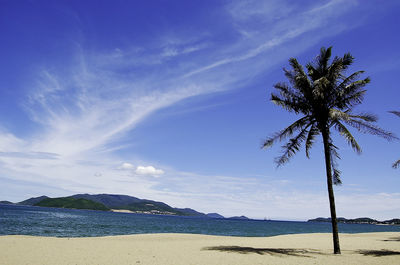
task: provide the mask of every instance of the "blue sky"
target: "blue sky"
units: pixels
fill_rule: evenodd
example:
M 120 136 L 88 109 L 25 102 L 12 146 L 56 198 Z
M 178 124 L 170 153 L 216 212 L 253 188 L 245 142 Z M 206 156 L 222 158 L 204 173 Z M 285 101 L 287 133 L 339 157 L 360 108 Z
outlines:
M 18 201 L 43 194 L 56 197 L 80 193 L 115 193 L 162 201 L 176 207 L 190 207 L 203 212 L 218 212 L 226 216 L 243 214 L 249 217 L 298 220 L 329 215 L 322 146 L 320 139 L 312 150 L 311 159 L 305 159 L 304 149 L 286 165 L 277 169 L 273 159 L 280 153 L 279 145 L 269 150 L 260 150 L 263 139 L 293 122 L 297 117 L 268 102 L 275 83 L 285 80 L 282 69 L 291 57 L 296 57 L 303 64 L 314 59 L 322 46 L 333 46 L 333 55 L 353 54 L 355 62 L 348 73 L 363 69 L 372 80 L 364 102 L 357 110 L 373 112 L 380 117 L 378 125 L 400 135 L 400 119 L 387 111 L 400 110 L 397 77 L 400 65 L 398 1 L 203 1 L 13 1 L 1 0 L 0 5 L 0 73 L 0 200 Z M 391 168 L 391 164 L 400 157 L 399 144 L 353 131 L 363 149 L 363 155 L 357 156 L 340 136 L 333 137 L 340 149 L 343 186 L 335 187 L 338 215 L 348 217 L 370 216 L 379 219 L 398 218 L 400 213 L 400 171 Z

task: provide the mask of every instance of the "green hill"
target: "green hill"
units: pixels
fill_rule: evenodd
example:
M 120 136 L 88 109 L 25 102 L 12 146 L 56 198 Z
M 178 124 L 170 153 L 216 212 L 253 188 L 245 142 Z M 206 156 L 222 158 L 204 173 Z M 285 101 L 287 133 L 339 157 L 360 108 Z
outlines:
M 189 216 L 206 217 L 205 213 L 201 213 L 189 208 L 182 209 L 180 208 L 174 208 L 165 203 L 151 200 L 141 199 L 134 197 L 125 195 L 105 194 L 89 195 L 91 194 L 77 194 L 70 197 L 77 198 L 81 198 L 90 200 L 104 204 L 107 207 L 112 209 L 127 210 L 132 211 L 136 213 L 155 214 L 170 215 Z
M 82 209 L 97 210 L 106 211 L 111 210 L 108 208 L 103 204 L 89 200 L 80 198 L 78 199 L 70 197 L 61 197 L 59 198 L 46 198 L 35 204 L 33 205 L 35 206 L 50 207 L 63 208 Z
M 50 198 L 46 196 L 42 196 L 38 197 L 33 197 L 26 200 L 22 201 L 16 204 L 21 205 L 28 205 L 32 206 L 36 204 L 45 199 Z

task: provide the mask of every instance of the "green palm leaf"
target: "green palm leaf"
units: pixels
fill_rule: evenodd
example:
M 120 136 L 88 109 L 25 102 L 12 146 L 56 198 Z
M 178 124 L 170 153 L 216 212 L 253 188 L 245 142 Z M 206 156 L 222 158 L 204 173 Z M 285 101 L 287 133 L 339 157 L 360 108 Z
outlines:
M 361 148 L 355 139 L 345 126 L 341 123 L 338 121 L 334 121 L 335 127 L 340 133 L 347 141 L 352 148 L 358 153 L 360 154 L 362 152 Z
M 400 112 L 398 111 L 389 111 L 389 112 L 394 114 L 400 117 Z
M 392 167 L 396 169 L 397 168 L 400 166 L 400 160 L 398 160 L 394 163 L 393 163 Z M 398 116 L 399 118 L 400 116 L 400 112 L 398 111 L 389 111 L 389 112 Z
M 309 117 L 307 116 L 296 121 L 289 126 L 283 130 L 277 133 L 276 133 L 271 137 L 267 138 L 264 142 L 262 146 L 262 148 L 266 148 L 271 147 L 274 143 L 274 142 L 278 140 L 281 141 L 292 135 L 295 131 L 300 130 L 305 126 L 307 125 L 309 121 Z
M 310 158 L 310 149 L 311 149 L 313 144 L 315 140 L 315 137 L 320 133 L 318 129 L 315 124 L 312 124 L 312 125 L 308 133 L 308 135 L 305 144 L 306 150 L 306 154 L 307 158 Z
M 300 149 L 301 144 L 305 139 L 308 132 L 307 130 L 308 130 L 309 125 L 300 131 L 300 133 L 295 137 L 290 139 L 287 144 L 283 146 L 283 150 L 284 150 L 282 155 L 276 159 L 276 164 L 277 162 L 278 167 L 288 162 L 291 157 Z

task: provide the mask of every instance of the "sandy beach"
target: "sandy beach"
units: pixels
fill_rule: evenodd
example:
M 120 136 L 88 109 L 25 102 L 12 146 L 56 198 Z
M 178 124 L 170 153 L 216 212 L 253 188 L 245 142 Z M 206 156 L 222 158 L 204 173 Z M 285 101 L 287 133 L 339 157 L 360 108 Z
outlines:
M 400 264 L 400 233 L 392 232 L 377 233 L 340 234 L 342 255 L 332 255 L 331 234 L 307 234 L 285 235 L 270 237 L 234 237 L 180 234 L 156 234 L 82 238 L 65 238 L 22 236 L 0 236 L 0 264 L 95 264 L 160 264 L 164 265 L 215 264 L 344 264 Z

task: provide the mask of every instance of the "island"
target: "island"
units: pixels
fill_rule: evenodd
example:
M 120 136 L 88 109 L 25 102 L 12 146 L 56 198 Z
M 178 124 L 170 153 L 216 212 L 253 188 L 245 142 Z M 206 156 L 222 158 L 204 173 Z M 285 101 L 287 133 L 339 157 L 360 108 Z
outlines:
M 388 225 L 400 225 L 400 219 L 396 219 L 398 218 L 383 221 L 379 221 L 371 218 L 365 217 L 358 218 L 352 219 L 347 219 L 342 217 L 338 217 L 340 218 L 337 218 L 338 223 L 357 224 L 369 224 Z M 308 222 L 331 222 L 331 218 L 327 218 L 319 217 L 317 218 L 308 220 Z
M 8 205 L 12 205 L 15 203 L 8 201 L 0 201 L 0 204 Z
M 196 217 L 209 218 L 223 218 L 225 217 L 217 213 L 211 213 L 207 214 L 188 208 L 174 208 L 165 203 L 157 201 L 145 199 L 140 199 L 136 197 L 126 195 L 108 194 L 76 194 L 68 197 L 50 198 L 47 196 L 34 197 L 17 203 L 8 202 L 8 201 L 3 204 L 26 205 L 31 206 L 50 207 L 63 208 L 82 209 L 93 210 L 110 211 L 122 213 L 152 214 L 161 215 L 170 215 Z
M 236 220 L 250 220 L 248 217 L 244 216 L 234 216 L 227 219 Z

